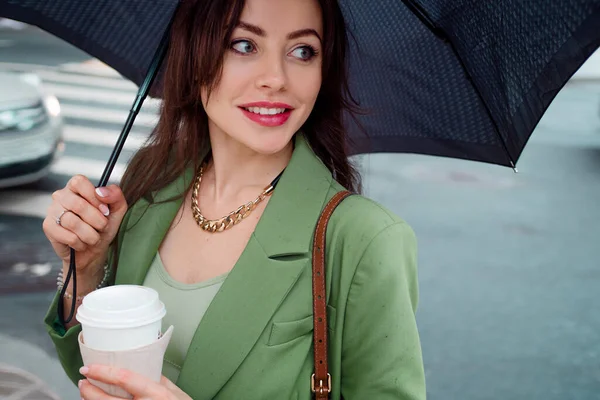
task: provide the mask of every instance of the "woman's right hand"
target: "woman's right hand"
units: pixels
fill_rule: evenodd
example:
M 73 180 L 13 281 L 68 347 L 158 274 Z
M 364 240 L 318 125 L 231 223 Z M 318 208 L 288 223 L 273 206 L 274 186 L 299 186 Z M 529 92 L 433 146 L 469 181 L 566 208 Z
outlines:
M 52 202 L 48 209 L 46 217 L 43 222 L 43 231 L 51 243 L 56 254 L 68 265 L 70 261 L 70 248 L 75 249 L 75 258 L 77 271 L 94 274 L 102 267 L 106 260 L 108 248 L 118 231 L 119 227 L 128 207 L 124 196 L 120 188 L 116 184 L 96 189 L 86 176 L 80 175 L 74 175 L 64 188 L 56 191 L 52 195 Z M 56 224 L 56 219 L 64 210 L 69 210 L 62 215 L 60 225 Z

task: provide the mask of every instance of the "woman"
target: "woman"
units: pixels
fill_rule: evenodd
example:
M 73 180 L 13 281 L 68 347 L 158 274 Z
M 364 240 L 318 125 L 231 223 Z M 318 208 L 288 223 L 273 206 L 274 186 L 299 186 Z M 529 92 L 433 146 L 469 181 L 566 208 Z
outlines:
M 122 180 L 123 193 L 115 184 L 95 191 L 92 182 L 78 175 L 54 195 L 43 227 L 67 271 L 70 245 L 76 250 L 78 295 L 82 296 L 99 287 L 105 262 L 117 273 L 109 278 L 111 284 L 139 284 L 155 288 L 168 308 L 164 326 L 175 325 L 174 335 L 167 350 L 160 385 L 127 371 L 95 366 L 83 370 L 76 339 L 81 327 L 75 320 L 63 327 L 56 318 L 57 294 L 45 320 L 63 366 L 86 400 L 112 398 L 90 384 L 86 378 L 117 384 L 140 399 L 311 399 L 310 378 L 313 371 L 312 339 L 311 243 L 316 222 L 326 202 L 344 188 L 358 192 L 357 174 L 346 157 L 342 115 L 354 109 L 348 95 L 345 65 L 346 32 L 339 6 L 331 0 L 206 0 L 183 2 L 175 18 L 164 81 L 164 100 L 159 123 L 149 143 L 133 157 Z M 338 207 L 329 223 L 326 252 L 330 367 L 333 399 L 425 399 L 423 364 L 414 313 L 417 301 L 416 254 L 414 233 L 403 221 L 381 206 L 361 196 L 351 196 Z M 209 219 L 235 214 L 231 211 L 255 198 L 257 205 L 238 223 L 215 233 Z M 67 296 L 64 305 L 67 316 L 73 299 Z M 262 192 L 271 181 L 276 188 L 268 193 Z

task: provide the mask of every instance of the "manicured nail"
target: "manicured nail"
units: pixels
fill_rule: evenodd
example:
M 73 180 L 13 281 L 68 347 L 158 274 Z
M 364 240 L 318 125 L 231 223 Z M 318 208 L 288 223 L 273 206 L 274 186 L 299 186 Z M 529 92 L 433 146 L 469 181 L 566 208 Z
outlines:
M 89 372 L 89 368 L 85 366 L 84 366 L 80 368 L 79 372 L 83 375 L 87 374 Z
M 99 210 L 104 214 L 102 215 L 109 216 L 110 211 L 108 207 L 104 204 L 100 204 L 99 206 Z
M 98 187 L 97 189 L 96 187 L 96 192 L 100 197 L 104 197 L 108 196 L 109 192 L 105 187 Z

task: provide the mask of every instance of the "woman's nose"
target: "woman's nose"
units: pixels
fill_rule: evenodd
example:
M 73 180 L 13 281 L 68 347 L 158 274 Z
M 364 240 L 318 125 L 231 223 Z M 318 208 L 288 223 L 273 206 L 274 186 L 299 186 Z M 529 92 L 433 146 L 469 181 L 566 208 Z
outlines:
M 265 57 L 265 62 L 261 63 L 260 67 L 260 72 L 256 81 L 257 88 L 262 89 L 270 89 L 274 91 L 279 91 L 285 89 L 287 85 L 287 79 L 284 62 L 280 57 Z

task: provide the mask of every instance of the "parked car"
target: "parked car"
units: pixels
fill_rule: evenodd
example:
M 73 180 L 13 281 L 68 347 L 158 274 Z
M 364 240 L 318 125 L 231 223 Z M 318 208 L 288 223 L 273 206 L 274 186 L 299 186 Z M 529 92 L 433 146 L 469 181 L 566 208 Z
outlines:
M 45 93 L 40 79 L 36 74 L 0 71 L 0 188 L 30 183 L 40 179 L 48 174 L 52 165 L 62 154 L 64 150 L 63 133 L 63 124 L 59 101 L 55 96 Z

